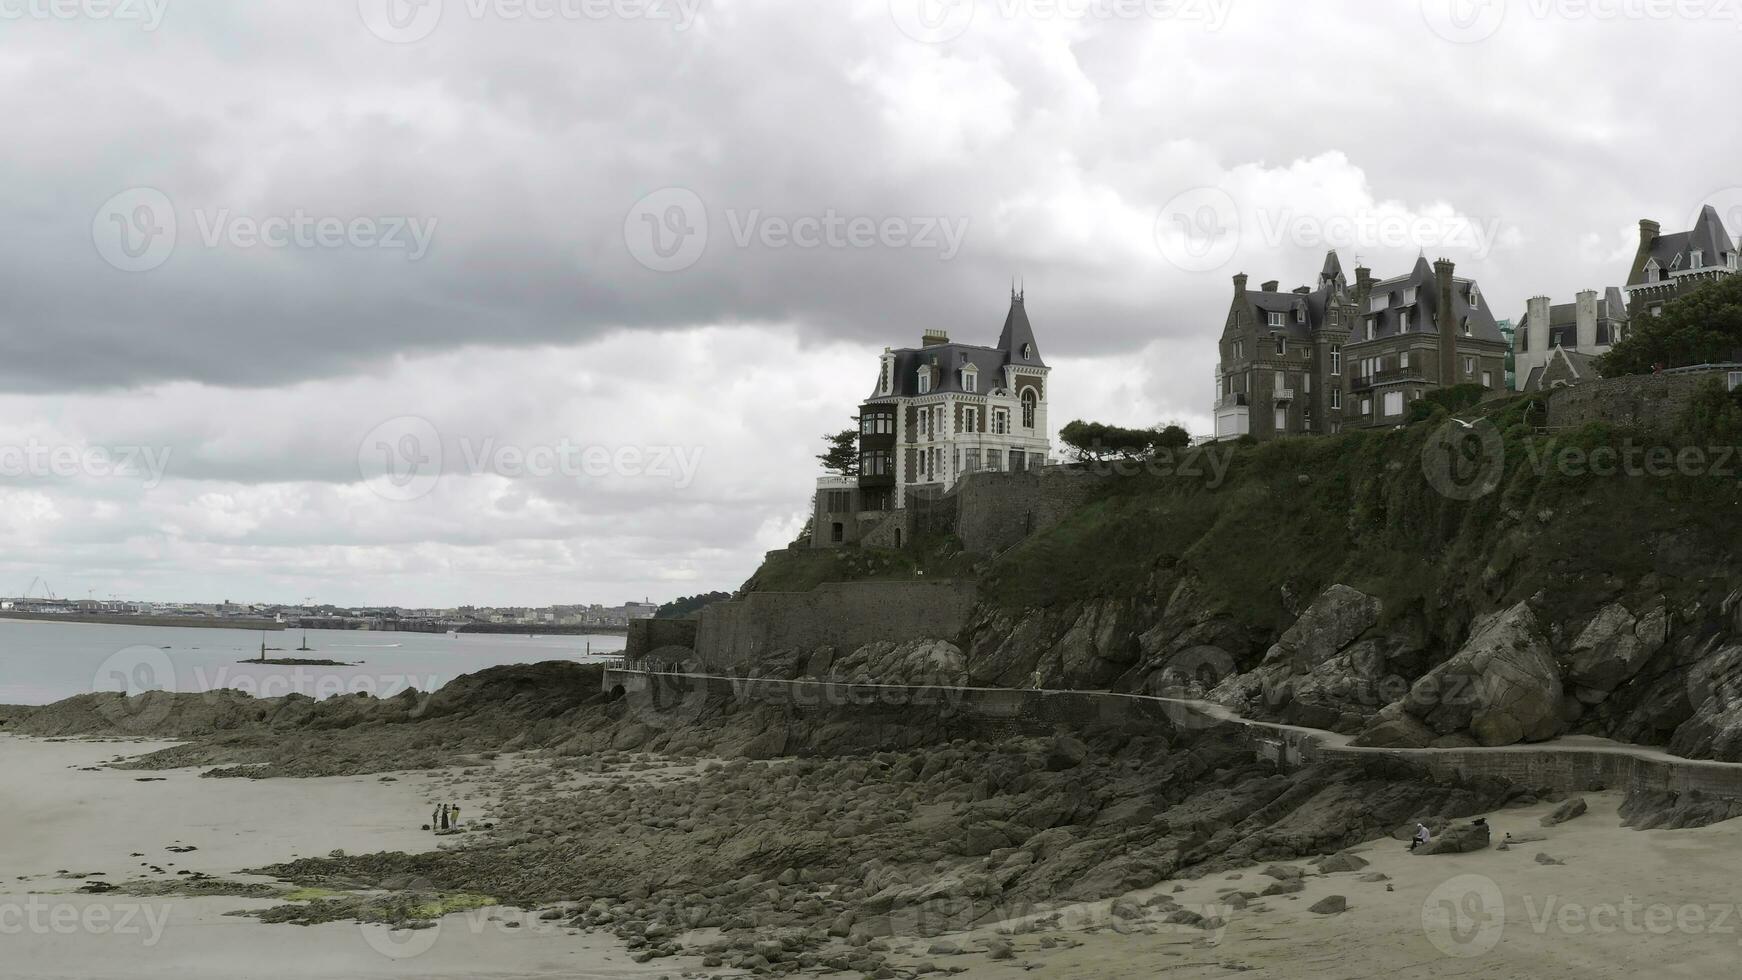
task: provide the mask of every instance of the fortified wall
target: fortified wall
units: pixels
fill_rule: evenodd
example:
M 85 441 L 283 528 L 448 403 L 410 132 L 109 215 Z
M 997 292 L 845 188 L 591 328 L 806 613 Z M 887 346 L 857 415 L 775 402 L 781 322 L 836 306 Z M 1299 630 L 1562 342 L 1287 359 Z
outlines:
M 804 593 L 751 593 L 703 608 L 692 645 L 697 658 L 710 669 L 744 668 L 766 654 L 782 650 L 810 651 L 825 645 L 846 652 L 875 641 L 903 642 L 923 638 L 955 639 L 966 625 L 975 601 L 975 586 L 971 581 L 928 581 L 829 583 Z
M 1551 389 L 1546 396 L 1548 423 L 1553 428 L 1568 428 L 1596 422 L 1650 431 L 1669 431 L 1678 424 L 1696 393 L 1707 384 L 1726 382 L 1724 372 L 1690 372 L 1627 376 L 1589 381 L 1573 386 Z
M 954 534 L 968 552 L 994 555 L 1019 543 L 1027 537 L 1057 525 L 1087 502 L 1106 477 L 1076 467 L 1051 466 L 1040 469 L 1018 472 L 982 472 L 964 476 L 948 493 L 935 496 L 914 495 L 908 502 L 911 541 L 924 534 Z

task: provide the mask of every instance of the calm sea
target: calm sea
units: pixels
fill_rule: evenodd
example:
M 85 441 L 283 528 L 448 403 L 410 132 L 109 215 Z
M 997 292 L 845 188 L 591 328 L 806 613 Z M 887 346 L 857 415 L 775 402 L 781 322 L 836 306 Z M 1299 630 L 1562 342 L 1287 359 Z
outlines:
M 266 632 L 176 627 L 127 626 L 0 620 L 0 704 L 38 705 L 93 691 L 175 690 L 190 693 L 229 687 L 267 698 L 296 693 L 319 699 L 358 692 L 389 698 L 409 687 L 428 692 L 461 675 L 490 666 L 560 660 L 586 662 L 622 652 L 626 639 L 619 635 L 536 636 L 481 634 L 442 634 L 307 630 L 308 652 L 298 652 L 304 631 Z M 355 667 L 286 667 L 238 663 L 258 655 L 264 637 L 269 657 L 336 660 Z

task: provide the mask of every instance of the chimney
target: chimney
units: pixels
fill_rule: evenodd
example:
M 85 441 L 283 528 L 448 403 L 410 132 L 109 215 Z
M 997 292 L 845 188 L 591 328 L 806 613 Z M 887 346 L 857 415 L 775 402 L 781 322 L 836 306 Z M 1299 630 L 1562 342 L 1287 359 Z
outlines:
M 1437 288 L 1438 310 L 1436 328 L 1439 335 L 1440 380 L 1442 386 L 1449 387 L 1460 383 L 1460 365 L 1458 361 L 1458 337 L 1460 330 L 1453 306 L 1453 283 L 1454 263 L 1448 259 L 1442 258 L 1434 263 Z
M 1546 363 L 1549 355 L 1551 302 L 1547 296 L 1531 297 L 1527 304 L 1527 314 L 1529 321 L 1527 326 L 1526 343 L 1528 358 L 1520 359 L 1519 368 L 1520 376 L 1527 376 L 1530 369 Z
M 936 329 L 927 329 L 924 333 L 922 339 L 922 348 L 928 348 L 934 346 L 944 345 L 949 343 L 947 331 Z
M 1642 248 L 1647 247 L 1659 236 L 1661 229 L 1660 223 L 1650 219 L 1643 219 L 1639 222 L 1640 236 L 1640 243 Z
M 1246 292 L 1248 280 L 1248 276 L 1243 273 L 1234 275 L 1233 280 L 1236 296 L 1243 296 Z
M 1598 317 L 1597 302 L 1598 293 L 1594 290 L 1586 290 L 1578 293 L 1576 297 L 1576 345 L 1579 350 L 1588 354 L 1594 353 L 1597 345 L 1597 321 Z
M 1292 291 L 1298 295 L 1304 295 L 1302 296 L 1310 295 L 1312 291 L 1310 286 L 1301 286 Z
M 1277 292 L 1279 287 L 1279 281 L 1272 280 L 1264 283 L 1261 288 L 1264 292 L 1271 293 Z

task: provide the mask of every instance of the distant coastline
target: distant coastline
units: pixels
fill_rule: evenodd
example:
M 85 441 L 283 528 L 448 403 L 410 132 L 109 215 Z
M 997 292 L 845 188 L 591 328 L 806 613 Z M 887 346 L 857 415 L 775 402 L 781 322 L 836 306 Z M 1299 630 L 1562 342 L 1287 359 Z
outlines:
M 234 629 L 250 631 L 284 631 L 288 624 L 269 619 L 239 618 L 219 619 L 195 616 L 148 616 L 121 614 L 61 614 L 6 612 L 0 612 L 0 619 L 9 620 L 60 623 L 135 626 L 181 627 L 215 629 Z

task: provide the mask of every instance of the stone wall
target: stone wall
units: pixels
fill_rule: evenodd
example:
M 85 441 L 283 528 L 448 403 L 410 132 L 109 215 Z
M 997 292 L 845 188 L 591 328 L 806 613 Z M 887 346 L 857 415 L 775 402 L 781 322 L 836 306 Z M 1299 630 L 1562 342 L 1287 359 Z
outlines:
M 994 555 L 1016 545 L 1029 536 L 1055 526 L 1083 505 L 1102 482 L 1102 478 L 1078 468 L 1055 466 L 1036 471 L 979 473 L 964 478 L 953 492 L 958 501 L 954 532 L 967 551 Z
M 699 621 L 694 619 L 662 620 L 656 619 L 634 620 L 629 623 L 624 658 L 631 662 L 639 660 L 660 649 L 675 647 L 689 649 L 695 645 Z
M 1558 388 L 1547 393 L 1548 423 L 1553 428 L 1567 428 L 1597 422 L 1649 431 L 1669 431 L 1677 425 L 1691 400 L 1701 387 L 1716 381 L 1722 384 L 1724 375 L 1720 372 L 1627 376 L 1589 381 L 1574 386 Z
M 749 593 L 737 599 L 708 606 L 702 610 L 694 648 L 700 662 L 710 668 L 741 668 L 772 652 L 784 650 L 813 650 L 824 645 L 845 652 L 882 639 L 897 642 L 926 638 L 955 640 L 966 624 L 975 600 L 974 583 L 962 581 L 829 583 L 805 593 Z

